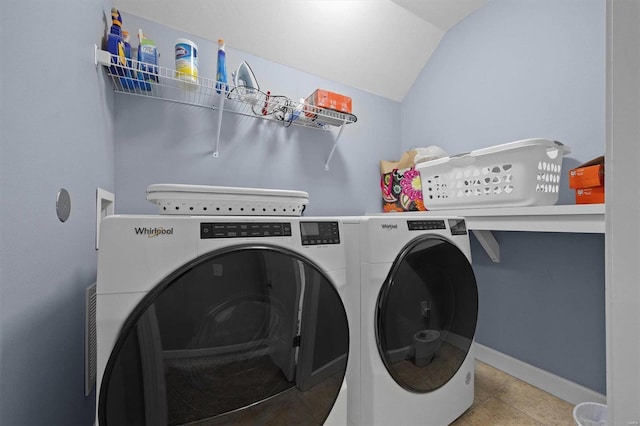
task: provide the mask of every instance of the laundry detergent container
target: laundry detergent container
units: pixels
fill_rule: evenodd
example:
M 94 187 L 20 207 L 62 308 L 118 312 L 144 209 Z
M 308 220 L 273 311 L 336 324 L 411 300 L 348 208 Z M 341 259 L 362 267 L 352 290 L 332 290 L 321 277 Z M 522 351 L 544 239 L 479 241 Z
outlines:
M 472 151 L 467 153 L 442 158 L 417 164 L 415 169 L 420 172 L 424 204 L 427 210 L 434 210 L 460 208 L 479 208 L 553 205 L 558 201 L 563 156 L 571 151 L 568 146 L 556 141 L 538 138 L 517 141 Z

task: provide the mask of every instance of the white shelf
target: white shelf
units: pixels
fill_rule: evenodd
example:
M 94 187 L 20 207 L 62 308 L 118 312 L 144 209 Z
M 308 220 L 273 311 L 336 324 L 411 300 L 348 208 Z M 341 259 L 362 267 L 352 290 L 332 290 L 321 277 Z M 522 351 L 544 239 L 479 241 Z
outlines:
M 605 233 L 605 204 L 583 204 L 581 205 L 565 205 L 518 207 L 487 208 L 479 209 L 436 210 L 420 213 L 425 215 L 438 216 L 460 216 L 465 217 L 468 229 L 476 231 L 511 231 L 544 232 L 585 233 Z
M 399 213 L 403 215 L 414 216 L 450 217 L 456 216 L 465 218 L 467 230 L 473 232 L 484 249 L 493 262 L 500 263 L 500 246 L 491 231 L 553 232 L 566 233 L 605 233 L 605 204 L 584 204 L 582 205 L 565 205 L 487 208 L 444 210 L 435 210 L 424 212 L 415 212 Z
M 326 131 L 339 129 L 334 139 L 334 144 L 325 163 L 325 169 L 329 170 L 329 163 L 334 153 L 344 125 L 354 123 L 358 118 L 354 115 L 326 109 L 295 101 L 283 96 L 272 96 L 259 91 L 250 92 L 244 87 L 236 87 L 228 83 L 220 83 L 214 80 L 198 77 L 194 83 L 188 83 L 176 77 L 176 70 L 157 66 L 158 74 L 152 76 L 158 81 L 150 80 L 143 82 L 136 79 L 138 63 L 135 59 L 127 66 L 113 65 L 116 61 L 116 56 L 95 46 L 95 64 L 104 66 L 107 74 L 113 82 L 115 92 L 130 95 L 195 106 L 218 111 L 218 115 L 215 146 L 213 156 L 218 157 L 219 138 L 220 134 L 222 113 L 226 112 L 273 122 L 285 127 L 294 126 Z

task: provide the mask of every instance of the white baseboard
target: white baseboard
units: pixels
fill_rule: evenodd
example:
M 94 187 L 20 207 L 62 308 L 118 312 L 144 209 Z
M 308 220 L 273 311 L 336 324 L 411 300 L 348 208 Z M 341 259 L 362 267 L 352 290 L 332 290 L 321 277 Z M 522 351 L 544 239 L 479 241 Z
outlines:
M 583 402 L 596 402 L 606 404 L 606 396 L 585 387 L 521 361 L 476 342 L 476 359 L 492 366 L 530 384 L 572 404 L 577 404 Z

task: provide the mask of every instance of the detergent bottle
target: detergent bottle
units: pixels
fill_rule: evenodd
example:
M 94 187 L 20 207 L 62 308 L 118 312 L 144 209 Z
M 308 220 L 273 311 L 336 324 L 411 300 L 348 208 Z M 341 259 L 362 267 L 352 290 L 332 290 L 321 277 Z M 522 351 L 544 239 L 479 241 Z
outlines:
M 111 9 L 112 24 L 107 39 L 107 49 L 111 55 L 111 63 L 116 64 L 110 66 L 110 73 L 113 75 L 125 76 L 124 67 L 126 64 L 125 48 L 122 36 L 122 19 L 119 11 L 115 7 Z M 124 85 L 124 81 L 122 78 L 121 81 Z
M 139 29 L 138 34 L 139 41 L 138 54 L 138 83 L 140 88 L 146 91 L 150 91 L 152 87 L 150 82 L 159 82 L 158 75 L 158 55 L 157 48 L 153 40 L 145 37 L 141 29 Z
M 122 32 L 124 47 L 125 55 L 126 67 L 124 71 L 126 88 L 132 91 L 137 85 L 135 79 L 135 71 L 132 67 L 131 48 L 129 41 L 129 35 L 128 31 L 124 30 Z
M 226 61 L 226 56 L 224 40 L 219 38 L 218 43 L 217 65 L 216 82 L 216 89 L 217 93 L 221 93 L 221 91 L 228 91 Z

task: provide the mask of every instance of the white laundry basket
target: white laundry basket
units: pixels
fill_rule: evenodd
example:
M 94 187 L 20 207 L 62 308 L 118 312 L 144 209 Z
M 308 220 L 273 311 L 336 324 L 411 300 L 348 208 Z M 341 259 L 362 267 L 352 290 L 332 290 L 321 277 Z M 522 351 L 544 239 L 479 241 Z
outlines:
M 593 402 L 585 402 L 574 406 L 573 415 L 575 421 L 578 426 L 607 426 L 607 405 Z
M 429 210 L 460 208 L 477 208 L 517 206 L 552 205 L 556 203 L 559 194 L 563 156 L 570 152 L 569 148 L 560 142 L 537 138 L 517 141 L 417 164 L 416 168 L 420 173 L 425 207 Z

